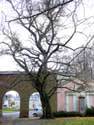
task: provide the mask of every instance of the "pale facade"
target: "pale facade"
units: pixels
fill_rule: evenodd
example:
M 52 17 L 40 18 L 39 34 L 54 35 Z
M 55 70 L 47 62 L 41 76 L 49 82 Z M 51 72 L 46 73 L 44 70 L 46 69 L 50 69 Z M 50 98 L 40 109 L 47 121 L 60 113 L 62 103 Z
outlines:
M 85 106 L 89 108 L 94 107 L 94 85 L 93 85 L 94 83 L 89 83 L 90 86 L 86 86 L 88 87 L 84 89 L 86 90 L 78 92 L 70 91 L 67 89 L 66 88 L 66 87 L 70 89 L 74 89 L 74 86 L 76 86 L 72 83 L 68 83 L 70 84 L 67 84 L 65 88 L 58 88 L 57 93 L 57 111 L 75 111 L 79 112 L 79 98 L 80 96 L 84 96 L 85 104 Z

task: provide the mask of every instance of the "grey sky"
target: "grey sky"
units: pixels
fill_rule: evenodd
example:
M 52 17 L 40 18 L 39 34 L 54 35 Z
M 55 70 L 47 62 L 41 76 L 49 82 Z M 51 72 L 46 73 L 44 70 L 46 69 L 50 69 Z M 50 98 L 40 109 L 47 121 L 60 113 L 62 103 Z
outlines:
M 93 18 L 94 14 L 94 1 L 92 0 L 82 0 L 85 2 L 79 7 L 81 8 L 77 10 L 79 14 L 78 18 L 79 16 L 79 20 L 80 19 L 84 17 L 89 18 L 87 17 L 92 17 L 87 21 L 86 21 L 85 25 L 81 25 L 78 30 L 80 32 L 80 31 L 86 33 L 84 34 L 88 35 L 88 39 L 83 35 L 79 35 L 81 34 L 79 32 L 74 38 L 74 39 L 68 44 L 74 48 L 78 47 L 84 44 L 86 44 L 86 43 L 88 40 L 94 33 L 94 27 L 93 29 L 94 25 L 93 27 L 94 17 Z M 17 68 L 16 63 L 14 63 L 14 61 L 11 57 L 5 56 L 1 56 L 0 59 L 0 68 L 1 72 L 3 70 L 18 70 L 18 66 Z M 7 5 L 5 7 L 5 3 L 3 5 L 2 2 L 0 2 L 0 16 L 1 20 L 2 18 L 1 12 L 4 11 L 5 11 L 5 13 L 9 12 L 9 9 Z M 21 35 L 21 38 L 25 38 L 24 41 L 27 39 L 27 36 L 23 29 L 20 29 L 19 32 L 23 31 Z M 13 28 L 16 30 L 17 30 L 19 29 L 14 27 L 17 27 L 15 24 Z M 0 37 L 0 43 L 2 39 L 2 38 L 1 34 Z M 62 36 L 62 33 L 58 34 L 61 36 Z M 6 0 L 2 0 L 4 3 L 5 1 Z

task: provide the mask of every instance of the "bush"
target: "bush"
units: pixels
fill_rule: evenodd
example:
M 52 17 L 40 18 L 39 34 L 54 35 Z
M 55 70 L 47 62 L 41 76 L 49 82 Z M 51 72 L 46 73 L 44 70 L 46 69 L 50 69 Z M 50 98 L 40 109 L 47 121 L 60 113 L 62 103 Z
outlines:
M 60 112 L 55 112 L 53 113 L 54 117 L 70 117 L 81 116 L 79 112 L 70 112 L 62 111 L 58 111 Z
M 94 116 L 94 107 L 90 107 L 92 108 L 86 108 L 86 116 Z

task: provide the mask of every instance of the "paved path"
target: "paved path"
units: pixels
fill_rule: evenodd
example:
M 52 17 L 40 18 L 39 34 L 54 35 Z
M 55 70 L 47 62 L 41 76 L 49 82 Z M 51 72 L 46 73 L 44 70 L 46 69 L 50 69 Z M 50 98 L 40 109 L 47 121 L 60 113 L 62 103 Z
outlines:
M 14 124 L 12 125 L 41 125 L 40 122 L 40 120 L 21 120 L 19 121 L 14 121 Z
M 40 122 L 39 117 L 33 117 L 32 115 L 28 118 L 19 118 L 19 112 L 14 112 L 12 113 L 3 113 L 3 115 L 0 119 L 0 125 L 41 125 Z
M 8 120 L 4 119 L 0 119 L 0 125 L 41 125 L 41 121 L 37 119 L 26 119 L 22 118 L 22 119 Z
M 0 125 L 42 125 L 41 122 L 38 117 L 34 117 L 36 118 L 32 117 L 32 116 L 31 114 L 30 118 L 18 118 L 19 116 L 19 112 L 15 112 L 13 113 L 3 113 L 3 117 L 1 118 L 0 119 Z

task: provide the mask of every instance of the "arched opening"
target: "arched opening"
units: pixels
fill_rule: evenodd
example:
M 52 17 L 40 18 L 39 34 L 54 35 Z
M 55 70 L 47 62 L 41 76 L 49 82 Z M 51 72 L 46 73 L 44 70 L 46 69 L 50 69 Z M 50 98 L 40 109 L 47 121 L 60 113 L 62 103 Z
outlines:
M 43 113 L 42 110 L 42 106 L 39 93 L 37 92 L 35 92 L 30 96 L 29 101 L 29 117 L 41 117 L 42 113 Z
M 13 91 L 9 91 L 5 93 L 3 97 L 3 101 L 2 110 L 3 117 L 7 118 L 11 118 L 14 119 L 19 117 L 20 105 L 20 97 L 18 93 L 19 92 Z

